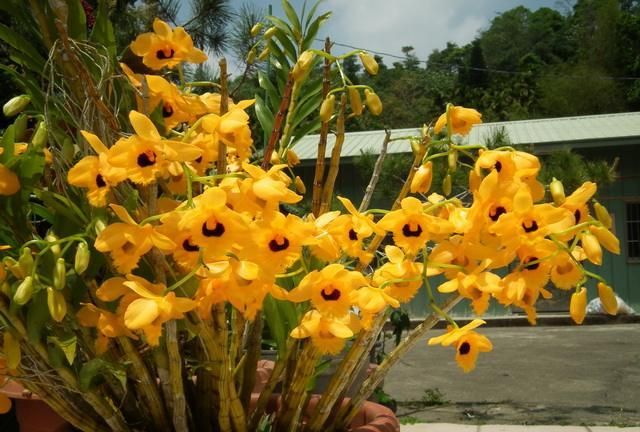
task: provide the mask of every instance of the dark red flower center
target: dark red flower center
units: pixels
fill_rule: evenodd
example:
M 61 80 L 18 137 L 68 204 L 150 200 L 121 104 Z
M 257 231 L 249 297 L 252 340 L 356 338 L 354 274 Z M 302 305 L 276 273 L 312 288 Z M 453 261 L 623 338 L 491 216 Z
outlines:
M 576 225 L 578 222 L 579 224 L 579 222 L 581 218 L 581 213 L 580 209 L 576 209 L 574 213 L 574 217 Z
M 471 345 L 467 342 L 466 341 L 459 345 L 459 347 L 458 350 L 461 355 L 465 355 L 469 353 L 471 350 Z
M 526 233 L 529 233 L 537 231 L 539 228 L 537 223 L 534 219 L 533 221 L 528 222 L 530 223 L 524 222 L 522 225 L 522 227 Z
M 156 161 L 156 153 L 150 150 L 148 150 L 138 155 L 137 160 L 137 164 L 142 168 L 148 167 L 154 165 Z
M 419 224 L 416 224 L 416 228 L 412 230 L 411 224 L 405 224 L 402 229 L 402 232 L 405 237 L 419 237 L 422 233 L 423 230 Z
M 199 246 L 192 244 L 190 238 L 183 240 L 182 246 L 185 251 L 191 252 L 195 252 L 199 251 Z
M 107 186 L 107 185 L 102 175 L 100 174 L 98 174 L 95 179 L 95 180 L 97 187 L 101 188 Z
M 285 237 L 281 237 L 279 236 L 278 238 L 274 238 L 269 242 L 269 246 L 270 250 L 274 252 L 278 252 L 284 250 L 288 248 L 290 244 L 289 240 Z
M 222 236 L 225 232 L 225 228 L 223 224 L 219 223 L 216 221 L 214 226 L 212 228 L 209 220 L 202 225 L 202 234 L 207 237 L 218 237 Z
M 489 213 L 489 216 L 492 221 L 497 221 L 501 215 L 507 213 L 506 209 L 501 206 L 497 206 L 499 207 L 492 208 Z
M 156 56 L 158 60 L 170 59 L 174 57 L 175 52 L 173 49 L 169 49 L 165 48 L 166 49 L 159 50 L 156 52 Z
M 163 118 L 167 118 L 173 115 L 174 111 L 171 105 L 167 103 L 166 102 L 163 106 L 162 112 Z
M 539 268 L 540 264 L 537 257 L 527 257 L 523 262 L 524 268 L 528 270 L 535 270 Z
M 350 240 L 355 241 L 359 240 L 358 239 L 357 233 L 352 229 L 350 229 L 348 235 Z
M 496 161 L 495 165 L 494 165 L 497 172 L 500 172 L 502 168 L 502 163 L 500 161 Z
M 326 301 L 336 301 L 340 298 L 341 294 L 339 290 L 333 287 L 329 287 L 330 291 L 327 290 L 327 288 L 322 289 L 321 294 L 322 298 Z

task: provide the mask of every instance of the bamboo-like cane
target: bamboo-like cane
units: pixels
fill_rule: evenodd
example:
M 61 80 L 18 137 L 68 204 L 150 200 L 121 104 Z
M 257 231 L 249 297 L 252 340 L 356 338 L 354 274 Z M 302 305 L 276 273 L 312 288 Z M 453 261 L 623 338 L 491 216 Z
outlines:
M 292 91 L 294 84 L 293 74 L 289 73 L 279 108 L 274 120 L 273 128 L 264 152 L 262 164 L 261 165 L 262 169 L 267 169 L 270 163 L 271 155 L 275 148 L 276 144 L 280 138 L 281 135 L 282 125 L 288 109 Z
M 37 355 L 52 369 L 56 372 L 69 388 L 80 393 L 87 403 L 95 410 L 98 415 L 102 417 L 112 430 L 119 431 L 128 431 L 130 430 L 123 417 L 121 412 L 113 407 L 103 396 L 101 393 L 94 389 L 81 392 L 75 375 L 67 368 L 63 366 L 58 367 L 54 367 L 50 361 L 46 347 L 40 342 L 29 341 L 28 334 L 26 328 L 20 319 L 14 314 L 10 312 L 8 303 L 3 295 L 0 295 L 0 311 L 10 322 L 21 338 L 24 343 L 29 344 Z
M 324 175 L 325 157 L 328 133 L 329 131 L 329 122 L 323 122 L 321 124 L 315 170 L 313 183 L 312 210 L 314 216 L 318 217 L 320 210 L 322 190 Z M 326 99 L 330 89 L 330 73 L 331 61 L 326 57 L 324 58 L 322 92 L 322 100 Z M 328 36 L 325 41 L 324 51 L 329 55 L 332 45 Z
M 340 111 L 336 123 L 336 136 L 329 168 L 323 187 L 321 203 L 319 213 L 320 214 L 327 212 L 330 207 L 336 180 L 339 170 L 341 152 L 345 137 L 345 124 L 346 104 L 347 100 L 344 92 L 341 97 L 340 106 Z
M 227 63 L 224 57 L 219 60 L 220 74 L 220 93 L 221 97 L 220 102 L 220 114 L 221 116 L 227 113 L 228 109 L 228 96 Z M 216 169 L 218 174 L 226 174 L 226 145 L 220 140 L 218 140 L 218 154 L 217 167 Z
M 165 335 L 169 364 L 169 373 L 170 385 L 173 395 L 173 407 L 172 418 L 174 427 L 176 431 L 188 431 L 187 416 L 187 408 L 182 375 L 182 359 L 180 353 L 177 335 L 177 326 L 175 320 L 169 320 L 165 325 Z
M 351 399 L 347 405 L 340 409 L 338 416 L 338 420 L 334 423 L 339 431 L 341 426 L 348 425 L 357 413 L 360 406 L 373 392 L 375 389 L 384 378 L 390 368 L 397 363 L 411 347 L 413 347 L 418 340 L 441 319 L 440 315 L 433 313 L 409 333 L 365 381 L 357 395 Z M 445 313 L 452 309 L 462 298 L 461 296 L 456 294 L 448 299 L 440 308 Z
M 305 341 L 305 345 L 300 356 L 296 359 L 296 367 L 290 387 L 286 391 L 283 397 L 282 405 L 276 417 L 274 430 L 283 431 L 294 430 L 298 417 L 304 408 L 300 409 L 307 387 L 308 382 L 313 373 L 320 354 L 316 347 L 309 341 Z
M 246 344 L 246 355 L 242 375 L 242 382 L 240 398 L 246 413 L 249 414 L 249 406 L 253 389 L 255 384 L 257 364 L 260 358 L 262 337 L 263 323 L 262 313 L 259 311 L 253 321 L 249 325 L 248 336 Z
M 136 387 L 143 400 L 145 405 L 148 409 L 154 429 L 160 431 L 165 431 L 169 429 L 169 422 L 165 410 L 163 401 L 155 379 L 152 376 L 143 359 L 131 340 L 127 337 L 121 336 L 117 340 L 130 364 L 133 374 L 135 377 Z
M 385 158 L 386 158 L 387 150 L 391 137 L 391 131 L 385 127 L 385 136 L 380 153 L 375 163 L 373 172 L 358 210 L 359 212 L 363 212 L 368 209 L 372 197 L 378 182 Z
M 362 358 L 367 358 L 368 354 L 376 340 L 379 332 L 382 328 L 387 316 L 386 312 L 380 312 L 376 318 L 372 326 L 371 330 L 361 332 L 356 339 L 344 359 L 341 361 L 328 386 L 317 405 L 314 414 L 310 420 L 308 426 L 308 431 L 323 431 L 323 425 L 331 413 L 332 408 L 351 382 L 349 378 L 353 376 L 359 365 Z

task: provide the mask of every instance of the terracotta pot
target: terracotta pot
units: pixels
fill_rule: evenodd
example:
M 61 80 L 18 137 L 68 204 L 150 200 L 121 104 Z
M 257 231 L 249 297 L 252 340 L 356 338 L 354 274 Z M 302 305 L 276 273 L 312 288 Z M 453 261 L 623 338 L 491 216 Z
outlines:
M 400 425 L 398 420 L 390 409 L 382 405 L 369 401 L 365 401 L 359 413 L 352 421 L 350 425 L 349 432 L 400 432 Z M 266 409 L 267 413 L 275 412 L 279 409 L 281 401 L 280 395 L 272 395 Z M 313 395 L 310 399 L 305 412 L 305 418 L 314 412 L 315 408 L 321 397 L 320 395 Z M 259 397 L 259 393 L 252 393 L 251 407 L 254 407 Z M 347 404 L 350 399 L 345 397 L 342 404 Z
M 1 391 L 11 399 L 15 407 L 16 417 L 20 428 L 20 432 L 68 432 L 72 431 L 71 425 L 67 422 L 45 403 L 32 393 L 26 390 L 18 382 L 10 381 L 2 387 Z
M 359 414 L 353 419 L 350 430 L 353 432 L 400 432 L 400 426 L 398 421 L 393 412 L 385 406 L 366 400 Z M 257 366 L 256 377 L 256 381 L 252 395 L 252 409 L 255 405 L 260 393 L 264 388 L 272 371 L 274 366 L 274 362 L 270 360 L 260 360 Z M 279 408 L 280 402 L 279 395 L 274 394 L 269 401 L 267 408 L 267 412 L 274 412 Z M 306 412 L 310 414 L 314 412 L 317 404 L 320 399 L 320 395 L 314 395 L 310 398 Z M 370 365 L 367 375 L 378 365 L 373 365 L 373 369 Z M 350 399 L 345 397 L 343 404 L 348 403 Z

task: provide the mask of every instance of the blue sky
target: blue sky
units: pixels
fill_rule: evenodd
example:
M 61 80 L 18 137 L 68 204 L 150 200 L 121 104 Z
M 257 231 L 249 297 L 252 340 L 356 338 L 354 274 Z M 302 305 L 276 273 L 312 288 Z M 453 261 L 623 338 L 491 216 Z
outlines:
M 330 36 L 334 41 L 371 50 L 402 55 L 400 47 L 408 45 L 415 47 L 415 54 L 421 59 L 426 59 L 433 50 L 444 48 L 448 40 L 460 45 L 468 43 L 481 31 L 489 26 L 491 20 L 500 13 L 521 5 L 533 10 L 543 7 L 551 7 L 563 11 L 571 1 L 563 0 L 324 0 L 318 8 L 318 12 L 333 11 L 333 16 L 321 30 L 320 37 Z M 280 0 L 257 0 L 251 1 L 233 0 L 233 4 L 239 6 L 245 3 L 252 3 L 266 11 L 270 3 L 273 8 L 273 15 L 284 16 Z M 304 0 L 290 0 L 299 13 Z M 334 52 L 338 54 L 349 49 L 337 47 Z M 391 65 L 395 59 L 385 57 L 385 63 Z M 310 5 L 316 0 L 309 0 Z M 181 0 L 186 4 L 189 0 Z

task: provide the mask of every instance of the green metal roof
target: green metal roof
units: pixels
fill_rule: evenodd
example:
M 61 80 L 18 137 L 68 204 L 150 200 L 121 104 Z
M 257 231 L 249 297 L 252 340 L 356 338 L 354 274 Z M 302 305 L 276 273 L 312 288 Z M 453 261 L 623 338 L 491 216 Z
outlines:
M 640 112 L 623 113 L 517 121 L 486 123 L 473 126 L 469 138 L 469 143 L 484 144 L 498 131 L 504 130 L 512 145 L 533 145 L 536 152 L 543 153 L 565 147 L 578 148 L 620 145 L 640 144 Z M 385 136 L 384 130 L 346 133 L 341 157 L 359 156 L 363 152 L 379 153 Z M 301 160 L 316 160 L 317 150 L 319 135 L 310 135 L 301 139 L 294 148 Z M 411 151 L 409 141 L 405 139 L 391 142 L 388 147 L 388 153 L 402 153 Z M 419 135 L 419 129 L 394 129 L 391 138 Z M 326 157 L 330 157 L 335 140 L 335 136 L 331 134 L 328 138 Z

